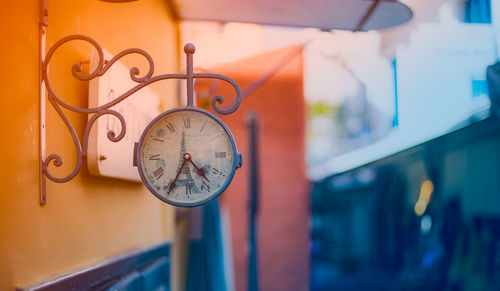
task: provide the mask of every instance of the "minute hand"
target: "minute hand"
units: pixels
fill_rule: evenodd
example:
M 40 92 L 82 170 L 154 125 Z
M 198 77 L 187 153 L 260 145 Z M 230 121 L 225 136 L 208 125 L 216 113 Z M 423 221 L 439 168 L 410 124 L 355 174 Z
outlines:
M 178 171 L 176 176 L 172 182 L 169 187 L 169 192 L 168 190 L 167 195 L 176 187 L 176 183 L 177 179 L 179 176 L 186 162 L 186 159 L 184 159 L 182 164 Z

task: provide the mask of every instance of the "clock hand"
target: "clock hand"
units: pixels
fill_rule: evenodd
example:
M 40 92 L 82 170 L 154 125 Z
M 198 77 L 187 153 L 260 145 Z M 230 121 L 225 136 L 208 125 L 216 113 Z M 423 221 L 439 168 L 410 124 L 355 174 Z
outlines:
M 204 178 L 209 182 L 211 181 L 206 177 L 205 169 L 204 168 L 200 168 L 196 166 L 196 164 L 191 160 L 193 159 L 189 159 L 189 162 L 193 165 L 196 170 L 198 175 L 202 176 Z
M 185 154 L 184 156 L 184 160 L 179 169 L 177 173 L 175 178 L 174 179 L 171 183 L 169 187 L 169 192 L 168 190 L 167 195 L 176 187 L 176 183 L 177 179 L 179 176 L 185 164 L 186 164 L 186 160 L 190 158 L 190 156 L 189 154 Z

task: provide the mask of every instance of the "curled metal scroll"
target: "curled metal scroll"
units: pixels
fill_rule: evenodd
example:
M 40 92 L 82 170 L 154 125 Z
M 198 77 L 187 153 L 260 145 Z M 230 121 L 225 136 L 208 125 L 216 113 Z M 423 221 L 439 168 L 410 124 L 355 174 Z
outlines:
M 146 51 L 136 48 L 127 49 L 117 54 L 110 61 L 105 61 L 102 47 L 93 39 L 84 35 L 72 35 L 61 39 L 54 44 L 48 52 L 42 65 L 42 78 L 48 93 L 48 100 L 63 121 L 73 140 L 77 157 L 76 164 L 71 173 L 63 177 L 56 177 L 49 172 L 49 165 L 59 167 L 64 163 L 61 155 L 53 154 L 41 158 L 42 185 L 40 204 L 46 204 L 45 178 L 58 183 L 64 183 L 74 178 L 80 170 L 83 158 L 87 155 L 89 137 L 92 126 L 98 118 L 104 115 L 113 115 L 120 121 L 121 129 L 118 134 L 112 130 L 108 131 L 107 136 L 110 141 L 115 142 L 122 140 L 126 133 L 126 121 L 120 113 L 109 108 L 121 102 L 139 90 L 151 84 L 162 80 L 173 79 L 187 79 L 187 107 L 194 107 L 193 96 L 193 78 L 214 78 L 228 82 L 236 91 L 236 99 L 232 107 L 228 109 L 221 109 L 218 104 L 224 103 L 224 97 L 219 95 L 213 97 L 211 103 L 214 111 L 223 115 L 235 112 L 241 103 L 241 90 L 235 81 L 223 75 L 208 73 L 193 73 L 193 55 L 195 51 L 194 45 L 188 43 L 184 48 L 186 55 L 186 74 L 164 74 L 153 76 L 154 70 L 154 63 L 152 58 Z M 87 75 L 81 74 L 83 67 L 79 64 L 73 65 L 71 69 L 73 77 L 81 81 L 88 81 L 104 75 L 118 60 L 127 55 L 136 54 L 143 56 L 148 62 L 149 68 L 143 77 L 139 68 L 135 67 L 130 69 L 130 79 L 138 84 L 106 104 L 90 108 L 81 108 L 70 105 L 57 96 L 50 82 L 48 71 L 50 63 L 56 51 L 65 44 L 76 39 L 87 42 L 96 49 L 99 57 L 97 67 Z M 81 143 L 73 126 L 62 110 L 62 108 L 78 113 L 91 114 L 86 126 L 83 138 L 83 143 Z

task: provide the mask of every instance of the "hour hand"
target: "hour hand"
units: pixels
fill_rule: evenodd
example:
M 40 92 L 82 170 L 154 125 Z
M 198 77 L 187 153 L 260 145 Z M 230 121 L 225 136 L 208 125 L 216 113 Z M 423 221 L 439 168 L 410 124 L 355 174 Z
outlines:
M 208 181 L 211 181 L 206 177 L 206 173 L 204 168 L 197 168 L 197 174 L 203 177 L 204 178 Z
M 211 181 L 206 177 L 206 173 L 204 168 L 201 168 L 197 167 L 195 163 L 190 159 L 191 160 L 189 160 L 196 170 L 196 173 L 200 176 L 201 176 L 207 180 L 207 181 Z

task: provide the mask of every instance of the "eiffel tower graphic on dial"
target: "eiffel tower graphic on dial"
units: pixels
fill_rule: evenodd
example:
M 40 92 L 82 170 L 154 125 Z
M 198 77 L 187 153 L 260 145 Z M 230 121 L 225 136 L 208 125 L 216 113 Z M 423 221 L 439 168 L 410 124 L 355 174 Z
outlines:
M 186 191 L 186 194 L 196 193 L 200 193 L 200 192 L 195 183 L 194 180 L 191 175 L 190 167 L 188 163 L 185 163 L 183 168 L 182 169 L 176 182 L 176 185 L 185 187 Z M 183 157 L 185 153 L 186 155 L 185 137 L 185 133 L 183 130 L 182 135 L 181 145 L 179 157 L 179 162 L 178 169 L 182 166 L 184 159 Z

